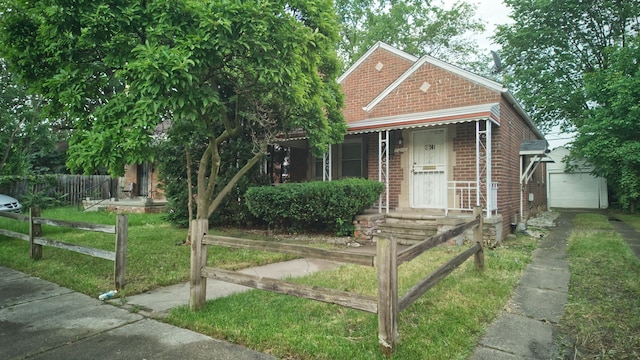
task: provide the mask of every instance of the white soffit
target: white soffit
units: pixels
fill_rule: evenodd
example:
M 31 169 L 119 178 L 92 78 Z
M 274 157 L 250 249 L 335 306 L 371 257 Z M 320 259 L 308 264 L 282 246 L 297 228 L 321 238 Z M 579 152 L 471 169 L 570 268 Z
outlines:
M 339 77 L 337 78 L 337 82 L 341 83 L 357 68 L 375 51 L 380 48 L 390 52 L 411 62 L 416 62 L 418 59 L 418 57 L 409 54 L 403 51 L 393 47 L 385 43 L 381 42 L 378 42 L 371 48 L 362 56 L 347 70 Z
M 499 125 L 496 119 L 499 119 L 499 103 L 486 104 L 464 107 L 409 114 L 398 115 L 364 120 L 348 124 L 348 133 L 352 134 L 359 133 L 375 132 L 383 130 L 414 128 L 468 122 L 490 119 L 494 124 Z

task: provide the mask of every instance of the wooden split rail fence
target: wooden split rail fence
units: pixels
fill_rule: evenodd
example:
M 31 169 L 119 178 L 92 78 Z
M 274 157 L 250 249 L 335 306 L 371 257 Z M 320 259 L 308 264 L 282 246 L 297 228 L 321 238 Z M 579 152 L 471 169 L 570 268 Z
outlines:
M 482 232 L 482 210 L 475 207 L 473 220 L 427 239 L 398 253 L 396 238 L 378 238 L 376 255 L 362 254 L 313 248 L 308 246 L 207 235 L 208 220 L 193 220 L 191 235 L 191 262 L 190 309 L 197 310 L 204 308 L 206 299 L 206 282 L 208 278 L 260 289 L 334 304 L 378 315 L 380 349 L 387 356 L 395 351 L 398 340 L 398 321 L 399 313 L 408 307 L 473 255 L 476 269 L 482 271 L 484 267 Z M 285 253 L 296 256 L 323 259 L 366 266 L 377 267 L 378 293 L 377 297 L 332 289 L 293 283 L 277 279 L 254 276 L 207 266 L 207 245 Z M 439 268 L 410 289 L 402 297 L 398 297 L 398 266 L 415 258 L 424 252 L 457 236 L 470 229 L 474 230 L 474 245 Z
M 0 235 L 24 240 L 29 242 L 29 251 L 31 259 L 38 260 L 42 258 L 42 246 L 48 246 L 67 250 L 107 260 L 114 261 L 114 285 L 117 290 L 123 289 L 125 285 L 126 261 L 126 253 L 128 238 L 128 220 L 127 216 L 121 214 L 117 216 L 116 225 L 109 225 L 79 222 L 73 222 L 53 219 L 41 218 L 40 208 L 31 208 L 29 216 L 14 213 L 0 212 L 0 217 L 5 217 L 24 222 L 29 222 L 29 235 L 3 229 L 0 229 Z M 115 251 L 110 251 L 49 239 L 42 236 L 42 225 L 65 227 L 80 230 L 115 234 Z

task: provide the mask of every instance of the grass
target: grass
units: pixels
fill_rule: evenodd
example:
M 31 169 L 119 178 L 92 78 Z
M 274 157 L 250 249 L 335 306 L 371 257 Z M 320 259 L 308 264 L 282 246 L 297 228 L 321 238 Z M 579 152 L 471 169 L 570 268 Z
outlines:
M 208 302 L 204 311 L 192 312 L 186 307 L 174 309 L 165 321 L 222 339 L 228 340 L 284 359 L 383 359 L 377 343 L 377 319 L 375 315 L 313 301 L 255 290 Z M 520 236 L 497 249 L 485 251 L 485 272 L 475 272 L 473 261 L 469 260 L 402 313 L 399 319 L 400 344 L 392 359 L 465 359 L 470 355 L 479 338 L 505 305 L 537 245 L 537 239 Z M 186 230 L 175 228 L 164 223 L 159 215 L 130 214 L 129 219 L 129 244 L 126 294 L 133 294 L 157 287 L 188 280 L 190 247 L 177 245 L 186 237 Z M 43 260 L 33 262 L 28 256 L 28 243 L 0 236 L 0 264 L 29 273 L 92 296 L 112 287 L 113 262 L 52 248 L 43 247 Z M 374 268 L 346 265 L 336 269 L 293 280 L 302 283 L 372 295 L 376 294 L 376 276 Z M 429 251 L 399 268 L 400 295 L 438 267 L 466 248 L 442 246 Z M 213 247 L 209 252 L 209 264 L 218 267 L 234 269 L 288 259 L 281 255 Z M 114 246 L 114 235 L 44 226 L 44 237 L 111 250 Z M 115 215 L 107 213 L 83 213 L 71 208 L 44 211 L 43 217 L 108 224 L 115 224 Z M 19 226 L 26 233 L 26 225 L 0 217 L 0 228 L 13 230 Z M 264 233 L 254 232 L 252 237 L 264 239 Z M 223 234 L 237 236 L 241 233 L 225 230 Z
M 128 214 L 129 234 L 127 253 L 126 286 L 122 294 L 129 295 L 135 294 L 159 287 L 189 281 L 190 247 L 180 245 L 187 235 L 187 230 L 174 227 L 164 222 L 161 214 Z M 0 264 L 53 282 L 85 294 L 93 296 L 113 288 L 113 262 L 51 247 L 43 247 L 43 256 L 40 261 L 30 260 L 28 243 L 22 240 L 0 236 Z M 284 255 L 271 253 L 213 247 L 209 252 L 209 265 L 234 270 L 241 268 L 281 261 L 290 258 Z M 60 241 L 113 251 L 115 247 L 115 235 L 43 225 L 43 236 Z M 43 210 L 42 217 L 56 219 L 115 225 L 117 214 L 105 212 L 81 212 L 72 207 Z M 22 223 L 11 219 L 0 217 L 0 228 L 28 234 L 28 223 Z
M 637 214 L 619 213 L 615 213 L 615 217 L 633 227 L 635 230 L 640 231 L 640 218 Z
M 640 359 L 640 280 L 640 263 L 617 232 L 613 231 L 605 216 L 598 214 L 578 214 L 574 219 L 574 229 L 569 241 L 568 252 L 571 276 L 569 291 L 569 297 L 561 323 L 562 335 L 567 339 L 571 339 L 569 349 L 565 349 L 568 357 L 587 359 Z M 626 215 L 618 218 L 631 224 L 640 224 L 640 216 Z
M 254 290 L 248 292 L 208 302 L 202 311 L 194 312 L 185 307 L 174 309 L 166 320 L 171 323 L 286 359 L 383 359 L 377 343 L 377 319 L 375 315 L 303 299 Z M 468 261 L 419 300 L 400 314 L 399 324 L 400 344 L 392 359 L 464 359 L 469 356 L 481 335 L 506 303 L 531 256 L 537 240 L 527 237 L 519 237 L 497 250 L 488 250 L 485 255 L 485 273 L 475 272 L 473 261 Z M 375 268 L 346 265 L 333 270 L 294 280 L 303 283 L 376 296 L 377 289 Z M 399 291 L 401 295 L 417 282 L 465 248 L 461 247 L 438 247 L 399 267 Z

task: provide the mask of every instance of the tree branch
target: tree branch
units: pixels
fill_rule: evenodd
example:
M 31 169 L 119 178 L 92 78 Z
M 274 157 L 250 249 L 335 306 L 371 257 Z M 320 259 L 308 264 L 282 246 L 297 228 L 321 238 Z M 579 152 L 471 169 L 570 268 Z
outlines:
M 211 216 L 212 214 L 220 204 L 226 195 L 232 190 L 235 185 L 240 179 L 243 176 L 266 154 L 266 142 L 262 143 L 260 148 L 260 152 L 257 153 L 250 159 L 247 162 L 234 176 L 220 192 L 209 206 L 207 213 L 207 216 Z

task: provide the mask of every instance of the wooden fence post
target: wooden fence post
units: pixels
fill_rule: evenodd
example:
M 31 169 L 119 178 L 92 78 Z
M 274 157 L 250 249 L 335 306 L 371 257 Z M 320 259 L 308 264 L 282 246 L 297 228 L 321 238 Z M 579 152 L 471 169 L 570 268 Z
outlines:
M 29 252 L 30 256 L 33 260 L 37 260 L 41 259 L 42 255 L 42 245 L 36 244 L 34 241 L 36 237 L 42 237 L 42 229 L 40 224 L 34 224 L 34 217 L 41 217 L 41 209 L 38 207 L 30 207 L 30 216 L 29 239 L 29 243 L 30 247 Z
M 191 229 L 191 251 L 190 284 L 190 310 L 199 310 L 205 307 L 206 299 L 206 292 L 207 278 L 202 276 L 201 273 L 202 268 L 206 266 L 207 254 L 207 250 L 206 246 L 203 246 L 203 238 L 206 234 L 208 230 L 208 220 L 206 219 L 191 220 L 190 231 Z
M 476 243 L 480 245 L 480 249 L 474 255 L 474 261 L 476 270 L 480 271 L 484 271 L 484 248 L 483 243 L 484 245 L 483 236 L 483 212 L 481 206 L 476 206 L 473 213 L 475 218 L 479 217 L 479 222 L 478 226 L 474 230 L 474 239 Z
M 398 299 L 397 266 L 397 240 L 393 237 L 390 239 L 382 237 L 378 237 L 377 244 L 377 254 L 376 261 L 378 280 L 378 315 L 379 337 L 379 345 L 381 350 L 385 356 L 389 356 L 395 351 L 398 338 Z
M 122 289 L 126 284 L 125 280 L 126 266 L 126 258 L 128 238 L 128 216 L 121 214 L 117 215 L 116 228 L 116 241 L 115 250 L 114 273 L 114 282 L 116 290 Z

